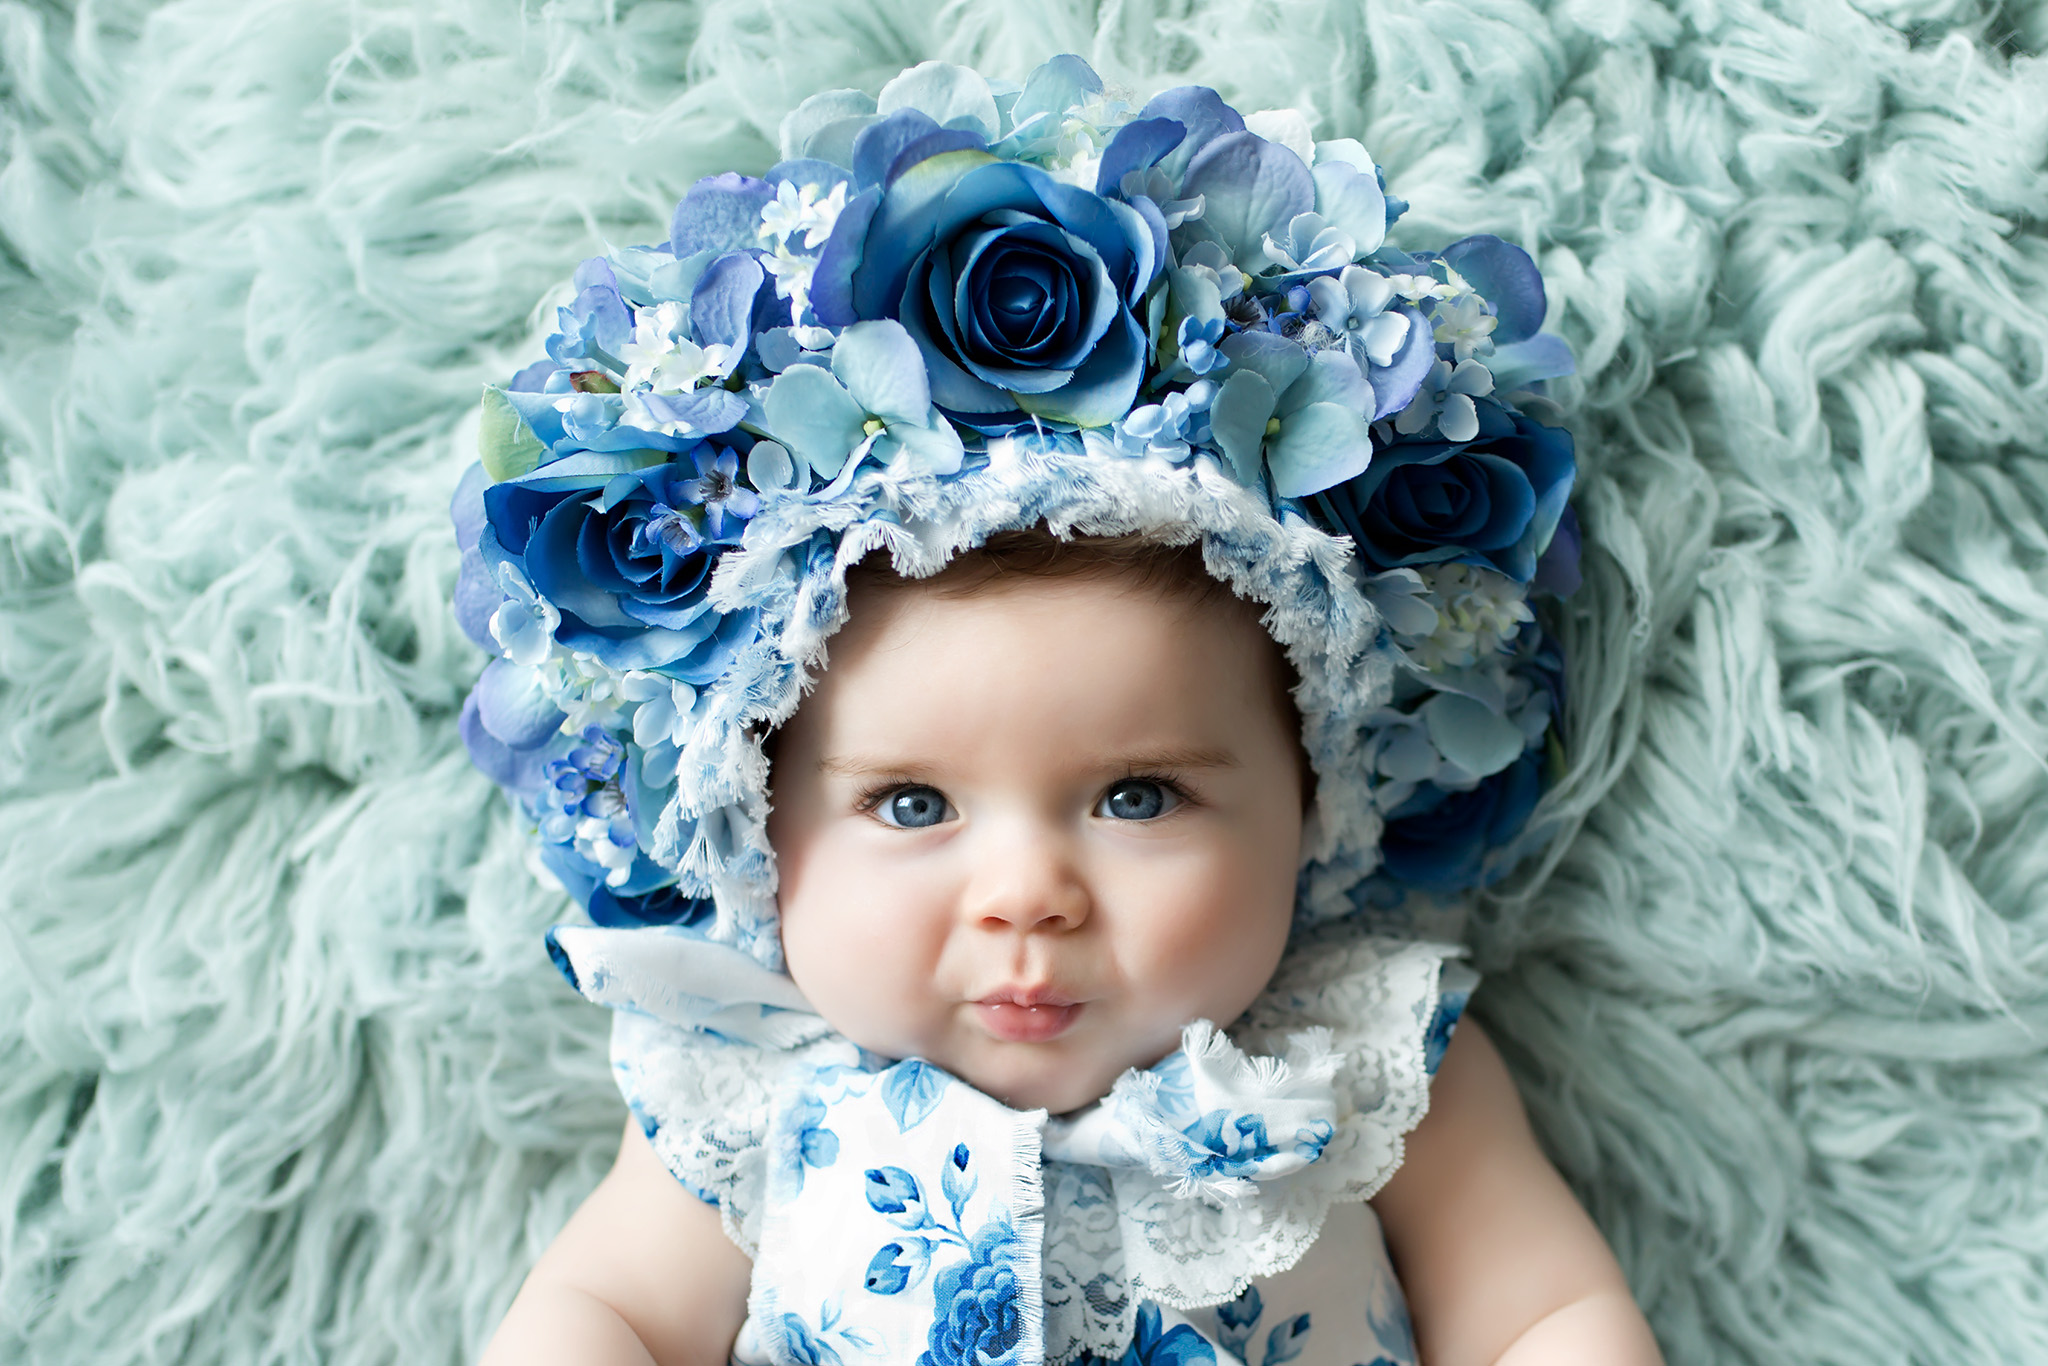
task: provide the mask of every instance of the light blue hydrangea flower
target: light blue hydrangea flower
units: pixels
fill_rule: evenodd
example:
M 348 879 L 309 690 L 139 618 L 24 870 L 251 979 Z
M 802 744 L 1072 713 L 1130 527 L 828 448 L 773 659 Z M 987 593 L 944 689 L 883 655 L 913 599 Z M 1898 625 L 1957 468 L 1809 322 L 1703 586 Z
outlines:
M 846 326 L 834 347 L 830 371 L 811 365 L 794 366 L 773 379 L 763 405 L 767 427 L 804 466 L 829 479 L 850 471 L 865 459 L 918 473 L 945 475 L 958 471 L 964 450 L 958 432 L 933 409 L 923 353 L 900 323 L 886 319 Z

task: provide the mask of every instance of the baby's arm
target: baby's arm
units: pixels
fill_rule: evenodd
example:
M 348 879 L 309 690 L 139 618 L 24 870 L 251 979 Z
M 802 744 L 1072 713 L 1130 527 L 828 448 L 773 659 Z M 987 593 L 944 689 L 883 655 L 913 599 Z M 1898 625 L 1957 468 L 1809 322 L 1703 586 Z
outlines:
M 1491 1041 L 1469 1017 L 1458 1026 L 1432 1085 L 1429 1113 L 1408 1139 L 1406 1160 L 1374 1201 L 1414 1321 L 1421 1366 L 1657 1366 L 1662 1357 L 1608 1246 L 1535 1142 L 1513 1083 Z
M 480 1366 L 548 1366 L 567 1361 L 612 1366 L 724 1366 L 744 1315 L 752 1264 L 723 1234 L 717 1209 L 695 1198 L 670 1175 L 637 1126 L 629 1121 L 616 1164 L 564 1227 L 534 1267 L 482 1356 Z

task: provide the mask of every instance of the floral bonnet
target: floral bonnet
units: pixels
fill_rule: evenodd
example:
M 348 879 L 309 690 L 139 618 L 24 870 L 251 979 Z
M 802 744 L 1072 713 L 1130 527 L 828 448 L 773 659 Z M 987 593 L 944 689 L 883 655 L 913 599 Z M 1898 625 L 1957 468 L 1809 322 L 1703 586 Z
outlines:
M 1009 528 L 1199 544 L 1208 571 L 1257 603 L 1298 673 L 1304 744 L 1319 778 L 1297 916 L 1302 923 L 1496 880 L 1537 837 L 1528 818 L 1556 756 L 1562 662 L 1528 600 L 1576 586 L 1573 444 L 1540 389 L 1573 367 L 1562 339 L 1543 333 L 1544 282 L 1524 250 L 1484 234 L 1424 252 L 1390 246 L 1387 229 L 1405 208 L 1357 140 L 1315 141 L 1295 110 L 1241 115 L 1208 87 L 1173 88 L 1134 108 L 1071 54 L 1044 62 L 1019 86 L 936 61 L 904 71 L 873 96 L 847 89 L 810 96 L 783 121 L 778 165 L 700 179 L 677 204 L 667 239 L 583 262 L 542 359 L 483 395 L 478 455 L 453 504 L 463 555 L 454 608 L 465 631 L 491 654 L 459 723 L 472 757 L 531 821 L 538 858 L 601 926 L 686 929 L 780 967 L 763 734 L 791 714 L 845 611 L 846 569 L 876 550 L 916 577 Z

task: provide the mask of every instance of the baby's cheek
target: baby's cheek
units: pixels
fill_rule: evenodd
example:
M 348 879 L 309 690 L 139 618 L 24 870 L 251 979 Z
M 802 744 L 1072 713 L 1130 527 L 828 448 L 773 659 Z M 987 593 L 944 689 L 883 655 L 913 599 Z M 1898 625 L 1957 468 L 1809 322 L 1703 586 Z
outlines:
M 1291 901 L 1280 901 L 1272 891 L 1238 874 L 1243 870 L 1224 865 L 1176 881 L 1177 885 L 1155 889 L 1154 912 L 1146 929 L 1146 958 L 1155 992 L 1182 1023 L 1199 1016 L 1226 1025 L 1256 996 L 1270 977 L 1284 948 L 1291 917 Z
M 846 860 L 836 865 L 814 865 L 807 871 L 805 895 L 783 907 L 783 944 L 790 975 L 821 1015 L 840 1032 L 862 1045 L 891 1055 L 916 1049 L 919 1024 L 930 1006 L 935 940 L 931 917 L 920 914 L 921 901 L 900 877 L 880 881 L 863 875 L 857 860 Z

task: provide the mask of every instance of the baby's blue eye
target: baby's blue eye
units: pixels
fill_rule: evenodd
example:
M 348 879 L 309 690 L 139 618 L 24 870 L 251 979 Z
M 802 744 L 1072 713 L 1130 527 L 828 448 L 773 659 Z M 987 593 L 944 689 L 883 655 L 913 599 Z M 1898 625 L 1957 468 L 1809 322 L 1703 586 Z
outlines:
M 1180 799 L 1160 783 L 1139 779 L 1126 779 L 1113 784 L 1104 795 L 1093 814 L 1117 820 L 1142 821 L 1154 819 L 1178 805 Z
M 899 789 L 885 797 L 875 809 L 876 814 L 887 824 L 901 828 L 918 829 L 940 824 L 950 813 L 949 805 L 944 795 L 936 789 L 926 786 L 911 786 Z

